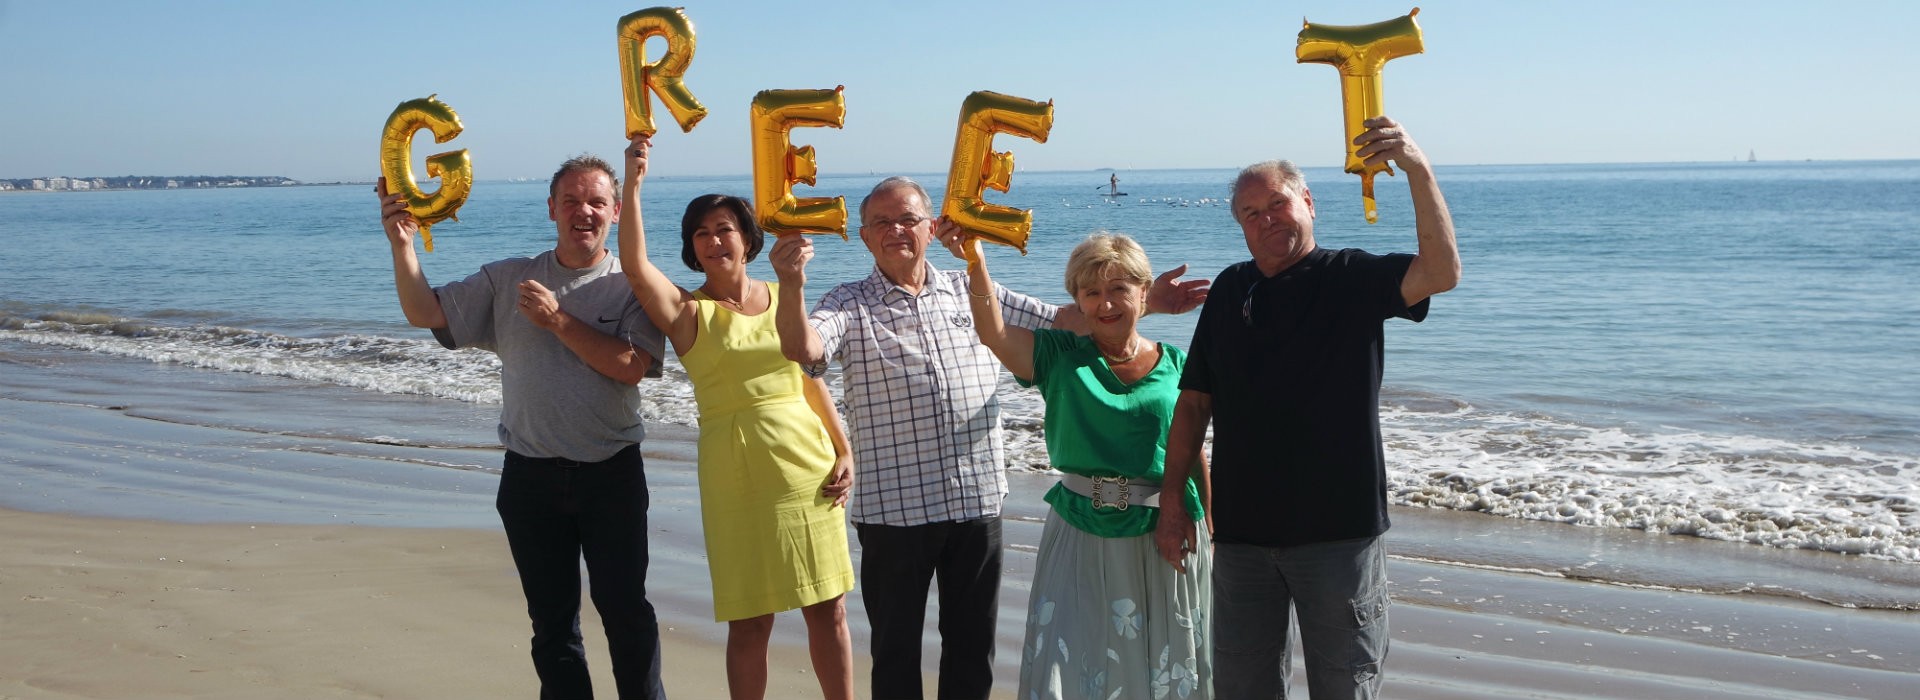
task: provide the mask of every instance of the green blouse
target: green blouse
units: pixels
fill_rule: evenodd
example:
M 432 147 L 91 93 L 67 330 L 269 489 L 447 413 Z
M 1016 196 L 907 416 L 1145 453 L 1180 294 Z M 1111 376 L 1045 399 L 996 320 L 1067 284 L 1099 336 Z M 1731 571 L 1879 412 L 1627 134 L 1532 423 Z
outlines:
M 1163 473 L 1167 435 L 1179 393 L 1178 386 L 1186 356 L 1180 349 L 1161 343 L 1161 359 L 1149 373 L 1132 384 L 1123 384 L 1107 365 L 1090 338 L 1059 330 L 1035 329 L 1034 334 L 1034 377 L 1019 383 L 1038 388 L 1045 401 L 1045 437 L 1051 465 L 1062 472 L 1088 476 L 1122 476 L 1158 481 Z M 1159 508 L 1094 508 L 1090 499 L 1057 483 L 1044 498 L 1066 522 L 1090 534 L 1112 538 L 1148 535 L 1155 529 Z M 1204 517 L 1196 484 L 1190 479 L 1180 492 L 1195 521 Z M 1162 498 L 1174 497 L 1170 490 L 1163 492 Z

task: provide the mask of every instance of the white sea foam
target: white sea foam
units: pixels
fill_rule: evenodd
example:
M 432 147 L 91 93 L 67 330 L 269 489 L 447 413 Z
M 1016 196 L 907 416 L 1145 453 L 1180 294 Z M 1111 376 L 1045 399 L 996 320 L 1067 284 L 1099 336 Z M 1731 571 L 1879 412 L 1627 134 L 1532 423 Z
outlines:
M 1669 429 L 1638 431 L 1582 424 L 1550 416 L 1480 410 L 1455 399 L 1394 399 L 1382 410 L 1391 502 L 1402 505 L 1474 511 L 1508 517 L 1623 528 L 1920 562 L 1920 462 L 1915 456 L 1880 453 L 1851 446 Z M 408 339 L 356 334 L 305 338 L 220 326 L 170 326 L 90 314 L 46 315 L 34 320 L 8 316 L 0 326 L 0 338 L 214 370 L 251 373 L 392 393 L 416 394 L 479 403 L 499 403 L 498 359 L 484 351 L 447 351 L 429 338 Z M 1039 395 L 1005 380 L 1001 386 L 1010 469 L 1047 470 Z M 664 378 L 642 382 L 645 420 L 696 426 L 698 412 L 684 371 L 669 357 Z
M 1674 429 L 1644 432 L 1583 425 L 1550 417 L 1482 411 L 1466 406 L 1442 414 L 1389 406 L 1382 415 L 1389 466 L 1389 499 L 1398 504 L 1477 511 L 1509 517 L 1689 535 L 1781 547 L 1826 550 L 1903 561 L 1920 561 L 1920 462 L 1913 456 L 1883 454 L 1841 444 L 1801 443 L 1756 436 L 1716 435 Z

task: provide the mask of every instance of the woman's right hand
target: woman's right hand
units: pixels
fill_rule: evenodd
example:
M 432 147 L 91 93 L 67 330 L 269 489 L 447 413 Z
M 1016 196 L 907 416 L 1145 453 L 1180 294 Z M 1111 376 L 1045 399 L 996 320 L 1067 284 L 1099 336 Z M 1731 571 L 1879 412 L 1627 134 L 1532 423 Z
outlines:
M 648 135 L 642 134 L 633 138 L 624 152 L 625 170 L 625 177 L 629 187 L 637 187 L 640 181 L 644 179 L 647 173 L 652 138 Z
M 947 217 L 943 216 L 936 221 L 935 238 L 956 257 L 970 262 L 976 260 L 980 253 L 980 243 L 978 237 L 970 234 L 961 226 Z

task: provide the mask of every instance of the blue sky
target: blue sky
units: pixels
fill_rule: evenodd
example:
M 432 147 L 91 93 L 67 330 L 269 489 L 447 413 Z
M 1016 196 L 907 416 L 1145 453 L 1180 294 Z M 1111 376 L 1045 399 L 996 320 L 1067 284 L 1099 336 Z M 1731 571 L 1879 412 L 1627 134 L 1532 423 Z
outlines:
M 617 154 L 623 130 L 614 22 L 643 3 L 78 2 L 0 1 L 0 178 L 180 174 L 284 175 L 307 181 L 365 180 L 377 172 L 378 132 L 394 104 L 435 92 L 461 114 L 468 131 L 451 145 L 472 149 L 478 178 L 541 177 L 570 153 Z M 1292 52 L 1302 17 L 1329 24 L 1364 24 L 1406 14 L 1413 2 L 1261 0 L 1181 4 L 1162 2 L 686 2 L 699 42 L 686 82 L 711 113 L 690 135 L 663 121 L 656 166 L 661 174 L 724 175 L 750 171 L 746 106 L 759 89 L 847 87 L 846 129 L 797 129 L 793 142 L 814 144 L 824 173 L 944 172 L 961 100 L 972 90 L 989 89 L 1057 104 L 1052 139 L 1044 145 L 1002 136 L 1023 170 L 1231 167 L 1282 156 L 1309 166 L 1339 165 L 1343 155 L 1338 79 L 1330 66 L 1296 64 Z M 1908 128 L 1920 115 L 1920 2 L 1701 2 L 1421 2 L 1427 53 L 1393 60 L 1384 71 L 1385 105 L 1441 164 L 1732 160 L 1755 150 L 1761 159 L 1920 159 L 1920 142 Z M 422 141 L 415 159 L 441 149 Z

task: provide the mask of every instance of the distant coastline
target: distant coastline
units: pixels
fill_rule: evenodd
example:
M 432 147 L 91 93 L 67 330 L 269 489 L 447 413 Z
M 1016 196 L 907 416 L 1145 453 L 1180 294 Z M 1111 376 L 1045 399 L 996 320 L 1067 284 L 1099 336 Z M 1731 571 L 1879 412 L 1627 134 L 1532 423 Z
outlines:
M 282 176 L 197 176 L 132 176 L 87 178 L 65 176 L 16 179 L 0 179 L 0 192 L 10 191 L 33 192 L 113 190 L 153 190 L 296 186 L 308 184 Z

